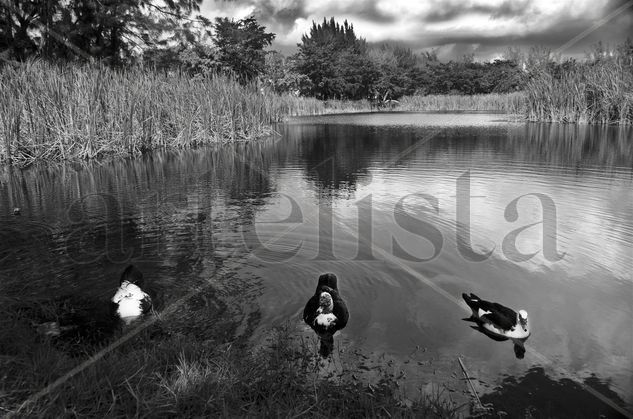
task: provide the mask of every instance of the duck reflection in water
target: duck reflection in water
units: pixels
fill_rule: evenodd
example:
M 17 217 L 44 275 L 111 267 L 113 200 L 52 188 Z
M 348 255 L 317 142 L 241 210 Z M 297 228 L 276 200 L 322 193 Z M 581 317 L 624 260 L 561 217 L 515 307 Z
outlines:
M 485 335 L 491 339 L 500 342 L 510 340 L 513 342 L 513 347 L 515 355 L 517 359 L 523 359 L 526 351 L 524 344 L 528 338 L 519 339 L 515 338 L 510 338 L 492 333 L 488 331 L 484 328 L 478 324 L 470 327 L 475 330 L 476 330 Z M 466 318 L 462 320 L 469 321 L 477 322 L 471 318 Z
M 349 318 L 349 314 L 345 303 L 339 293 L 337 283 L 337 276 L 331 273 L 326 273 L 319 277 L 318 284 L 315 293 L 308 301 L 304 309 L 303 318 L 305 323 L 309 326 L 316 332 L 320 339 L 320 348 L 319 353 L 323 358 L 327 358 L 332 352 L 334 345 L 333 335 L 338 331 L 345 327 Z
M 519 359 L 524 358 L 525 350 L 524 344 L 531 334 L 528 324 L 528 317 L 527 312 L 519 309 L 518 313 L 512 309 L 495 302 L 491 302 L 481 299 L 474 294 L 469 295 L 464 293 L 462 297 L 472 311 L 471 317 L 462 320 L 475 322 L 477 326 L 470 326 L 495 341 L 501 341 L 512 340 L 514 348 L 515 356 Z

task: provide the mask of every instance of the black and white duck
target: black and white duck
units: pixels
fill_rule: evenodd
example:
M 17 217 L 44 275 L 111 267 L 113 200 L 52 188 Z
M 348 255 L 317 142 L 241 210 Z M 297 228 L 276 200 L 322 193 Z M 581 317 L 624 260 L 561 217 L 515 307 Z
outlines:
M 530 335 L 530 329 L 528 323 L 528 313 L 524 310 L 516 311 L 498 303 L 483 300 L 474 294 L 467 295 L 463 292 L 462 296 L 467 305 L 471 308 L 472 312 L 471 320 L 475 321 L 482 328 L 490 334 L 511 339 L 527 339 Z
M 121 275 L 119 287 L 111 300 L 113 313 L 127 325 L 138 319 L 149 312 L 152 307 L 152 302 L 150 297 L 142 288 L 144 284 L 143 274 L 133 265 L 129 265 Z
M 306 324 L 312 328 L 317 334 L 321 341 L 319 353 L 326 359 L 332 352 L 334 345 L 333 337 L 335 333 L 345 327 L 349 318 L 349 313 L 345 303 L 339 293 L 336 274 L 326 273 L 319 277 L 318 284 L 315 293 L 308 301 L 304 309 L 303 318 Z

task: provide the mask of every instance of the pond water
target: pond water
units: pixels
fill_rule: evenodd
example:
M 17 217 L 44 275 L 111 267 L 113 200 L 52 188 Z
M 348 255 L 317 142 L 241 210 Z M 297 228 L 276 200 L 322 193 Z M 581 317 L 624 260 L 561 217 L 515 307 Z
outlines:
M 464 360 L 479 395 L 512 414 L 522 414 L 533 405 L 543 414 L 558 412 L 614 415 L 633 411 L 633 133 L 631 129 L 508 122 L 503 115 L 476 114 L 374 113 L 295 119 L 276 128 L 280 135 L 256 143 L 219 145 L 211 149 L 152 154 L 139 159 L 21 170 L 4 168 L 0 176 L 0 295 L 32 301 L 72 294 L 107 300 L 117 286 L 120 271 L 131 261 L 140 267 L 158 295 L 159 305 L 167 306 L 195 287 L 209 288 L 223 299 L 234 321 L 231 335 L 249 335 L 255 342 L 272 327 L 287 321 L 297 322 L 321 272 L 336 272 L 352 317 L 346 329 L 336 337 L 339 347 L 349 355 L 359 348 L 379 363 L 385 353 L 409 378 L 408 385 L 431 383 L 465 387 L 457 358 Z M 468 312 L 460 293 L 467 291 L 529 313 L 532 332 L 524 359 L 516 359 L 511 342 L 497 342 L 473 329 L 463 319 Z M 209 320 L 181 312 L 174 314 L 195 323 Z M 200 327 L 200 333 L 214 333 L 213 328 Z M 11 216 L 14 207 L 21 208 L 21 216 Z M 195 312 L 196 302 L 185 306 Z

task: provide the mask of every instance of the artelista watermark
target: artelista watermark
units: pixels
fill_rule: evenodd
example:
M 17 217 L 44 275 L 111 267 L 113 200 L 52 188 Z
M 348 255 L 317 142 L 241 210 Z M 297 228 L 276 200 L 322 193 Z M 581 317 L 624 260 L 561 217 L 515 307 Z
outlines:
M 403 245 L 395 236 L 391 237 L 391 254 L 404 261 L 417 262 L 428 262 L 437 258 L 446 247 L 446 228 L 443 232 L 434 222 L 440 214 L 440 201 L 436 196 L 423 192 L 406 194 L 399 198 L 392 208 L 393 225 L 418 238 Z M 519 205 L 530 198 L 535 199 L 540 203 L 542 220 L 515 227 L 504 236 L 501 245 L 501 252 L 506 259 L 517 263 L 529 261 L 541 251 L 545 260 L 556 263 L 565 257 L 565 253 L 557 249 L 557 209 L 554 201 L 548 195 L 541 193 L 528 193 L 516 197 L 509 202 L 505 208 L 503 222 L 515 224 L 519 221 Z M 376 222 L 373 217 L 372 198 L 371 193 L 356 202 L 357 218 L 354 227 L 334 223 L 334 212 L 327 199 L 319 201 L 317 221 L 317 250 L 311 260 L 318 261 L 339 260 L 343 257 L 335 251 L 335 230 L 344 229 L 356 239 L 356 255 L 346 259 L 356 261 L 369 261 L 378 260 L 374 253 Z M 475 251 L 471 239 L 471 210 L 470 171 L 466 171 L 456 179 L 454 234 L 454 242 L 460 256 L 468 262 L 482 262 L 491 257 L 495 249 Z M 301 243 L 297 243 L 291 250 L 279 250 L 279 247 L 264 245 L 256 229 L 249 229 L 244 231 L 244 241 L 253 255 L 265 262 L 274 263 L 286 262 L 301 253 Z M 308 222 L 302 213 L 300 204 L 296 198 L 287 194 L 280 194 L 290 207 L 290 213 L 285 219 L 265 224 L 294 224 L 300 226 Z M 521 234 L 527 230 L 541 228 L 541 249 L 531 253 L 524 253 L 519 250 L 517 243 Z M 415 249 L 420 243 L 433 250 L 426 257 L 416 256 Z M 405 209 L 405 203 L 412 200 L 423 203 L 411 208 Z
M 390 226 L 385 226 L 384 202 L 381 202 L 381 221 L 376 220 L 373 195 L 367 195 L 354 202 L 356 214 L 354 222 L 343 225 L 336 221 L 330 197 L 322 196 L 308 212 L 301 207 L 307 202 L 289 194 L 277 193 L 278 201 L 290 208 L 283 220 L 263 222 L 256 217 L 259 208 L 274 204 L 259 202 L 257 208 L 247 208 L 251 203 L 229 205 L 205 193 L 191 193 L 187 197 L 159 194 L 145 199 L 144 205 L 120 202 L 114 195 L 93 194 L 76 201 L 67 210 L 67 227 L 64 232 L 56 232 L 54 241 L 63 240 L 62 253 L 76 263 L 94 263 L 104 258 L 115 263 L 123 263 L 130 260 L 151 261 L 193 253 L 211 256 L 228 241 L 232 249 L 239 247 L 243 249 L 238 255 L 256 258 L 265 263 L 284 263 L 299 255 L 305 259 L 306 255 L 301 234 L 307 230 L 317 236 L 309 238 L 316 246 L 306 258 L 315 261 L 332 261 L 336 260 L 367 261 L 379 260 L 374 249 L 380 243 L 383 249 L 402 261 L 423 263 L 433 261 L 443 252 L 456 251 L 467 262 L 483 262 L 500 250 L 504 258 L 517 263 L 529 261 L 539 253 L 549 262 L 558 262 L 566 255 L 557 248 L 557 208 L 551 197 L 542 193 L 531 193 L 510 197 L 501 220 L 509 229 L 500 242 L 482 249 L 472 244 L 471 203 L 472 199 L 470 187 L 470 172 L 466 171 L 455 179 L 455 219 L 438 225 L 442 219 L 440 198 L 423 191 L 405 194 L 396 201 L 388 215 Z M 540 204 L 540 221 L 520 224 L 519 209 L 527 202 Z M 518 246 L 522 235 L 540 233 L 540 250 L 523 253 Z M 347 235 L 345 254 L 337 251 L 336 242 L 340 234 Z M 394 231 L 407 234 L 409 240 L 401 241 L 394 233 L 385 246 L 385 235 Z M 350 243 L 355 244 L 354 255 L 349 255 Z M 420 246 L 428 250 L 425 255 L 420 255 Z M 284 235 L 292 233 L 293 242 Z M 279 237 L 271 241 L 271 234 Z

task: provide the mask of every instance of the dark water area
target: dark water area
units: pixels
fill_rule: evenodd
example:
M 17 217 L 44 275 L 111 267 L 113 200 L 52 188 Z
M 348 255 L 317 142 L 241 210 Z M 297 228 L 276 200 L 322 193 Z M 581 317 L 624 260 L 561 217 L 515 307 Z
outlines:
M 106 301 L 114 293 L 121 270 L 131 261 L 140 267 L 156 293 L 159 311 L 197 288 L 201 291 L 171 317 L 201 333 L 213 333 L 197 310 L 208 303 L 207 290 L 219 297 L 233 320 L 229 334 L 247 337 L 255 343 L 271 328 L 286 321 L 301 323 L 301 313 L 322 272 L 335 272 L 351 315 L 347 328 L 336 337 L 339 347 L 350 356 L 357 350 L 371 354 L 371 363 L 380 364 L 383 355 L 395 361 L 410 387 L 434 385 L 466 390 L 456 358 L 465 362 L 482 402 L 492 402 L 514 416 L 529 413 L 534 416 L 617 415 L 633 409 L 633 130 L 624 128 L 505 122 L 503 115 L 455 114 L 374 113 L 297 119 L 277 127 L 280 136 L 254 143 L 219 145 L 215 148 L 152 154 L 139 159 L 21 170 L 5 168 L 0 173 L 0 297 L 32 302 L 72 295 Z M 468 313 L 460 294 L 467 291 L 529 313 L 532 334 L 525 344 L 525 357 L 517 360 L 511 341 L 493 341 L 462 320 Z M 11 214 L 19 206 L 21 216 Z

